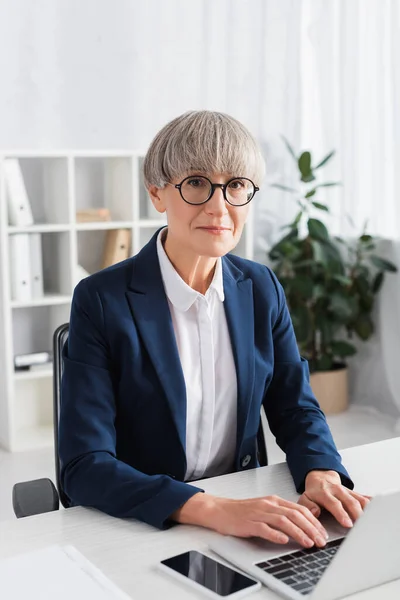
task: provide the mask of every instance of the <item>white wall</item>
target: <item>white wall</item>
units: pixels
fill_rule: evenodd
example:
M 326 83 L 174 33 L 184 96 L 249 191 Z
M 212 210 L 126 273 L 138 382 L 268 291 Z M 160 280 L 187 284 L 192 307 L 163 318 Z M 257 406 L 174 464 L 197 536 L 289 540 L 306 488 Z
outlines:
M 159 127 L 171 118 L 189 109 L 210 108 L 228 111 L 244 121 L 257 134 L 279 127 L 292 126 L 284 70 L 292 67 L 297 55 L 286 50 L 293 41 L 296 46 L 295 28 L 290 32 L 291 19 L 297 15 L 294 0 L 190 0 L 0 0 L 0 65 L 1 79 L 0 110 L 0 148 L 94 148 L 98 147 L 123 148 L 146 146 Z M 267 113 L 267 104 L 278 108 Z M 277 53 L 280 53 L 280 64 L 275 66 Z M 293 81 L 294 97 L 297 84 Z

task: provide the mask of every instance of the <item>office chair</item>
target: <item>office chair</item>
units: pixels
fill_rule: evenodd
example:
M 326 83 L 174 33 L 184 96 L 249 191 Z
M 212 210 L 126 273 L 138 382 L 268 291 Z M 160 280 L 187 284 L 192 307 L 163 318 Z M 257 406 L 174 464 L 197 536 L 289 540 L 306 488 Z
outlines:
M 60 478 L 60 463 L 58 453 L 58 426 L 60 410 L 61 390 L 61 381 L 63 369 L 62 352 L 64 344 L 68 337 L 69 324 L 67 323 L 58 327 L 55 331 L 53 337 L 53 421 L 55 462 L 56 482 L 57 490 L 51 480 L 47 478 L 18 483 L 13 486 L 12 499 L 14 512 L 17 518 L 58 510 L 60 501 L 66 509 L 68 506 L 68 501 L 62 489 Z
M 18 483 L 13 486 L 12 497 L 13 509 L 17 518 L 59 510 L 59 501 L 67 509 L 69 505 L 68 499 L 62 488 L 60 473 L 60 462 L 58 452 L 58 429 L 61 399 L 61 382 L 63 370 L 62 349 L 68 337 L 69 325 L 67 322 L 56 329 L 53 336 L 53 415 L 55 470 L 56 474 L 56 488 L 51 480 L 47 478 Z M 257 456 L 260 466 L 268 465 L 266 446 L 262 420 L 260 415 L 260 423 L 257 435 Z

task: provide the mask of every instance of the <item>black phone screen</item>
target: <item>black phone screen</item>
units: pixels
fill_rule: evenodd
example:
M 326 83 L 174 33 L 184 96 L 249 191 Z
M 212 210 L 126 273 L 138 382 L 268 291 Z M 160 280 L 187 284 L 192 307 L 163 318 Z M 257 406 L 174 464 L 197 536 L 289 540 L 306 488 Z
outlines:
M 224 597 L 252 586 L 256 585 L 255 581 L 240 573 L 196 551 L 189 551 L 162 561 L 162 564 L 170 568 L 193 581 L 194 581 L 217 594 Z

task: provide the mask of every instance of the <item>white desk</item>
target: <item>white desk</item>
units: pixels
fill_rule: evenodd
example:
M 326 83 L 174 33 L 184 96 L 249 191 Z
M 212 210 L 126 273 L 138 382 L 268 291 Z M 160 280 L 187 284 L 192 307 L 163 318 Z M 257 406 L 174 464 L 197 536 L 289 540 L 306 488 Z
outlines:
M 159 560 L 190 549 L 206 550 L 208 542 L 218 534 L 201 528 L 185 526 L 176 526 L 163 532 L 138 522 L 113 518 L 92 509 L 73 508 L 18 520 L 0 522 L 0 558 L 6 557 L 54 544 L 72 544 L 135 600 L 201 599 L 205 596 L 157 571 L 155 567 Z M 341 452 L 344 463 L 355 482 L 357 491 L 373 495 L 379 491 L 400 489 L 400 437 L 389 440 L 353 448 Z M 201 485 L 207 492 L 224 497 L 242 498 L 276 494 L 291 500 L 298 499 L 286 464 L 281 464 L 205 480 Z M 352 600 L 398 600 L 400 596 L 400 580 L 351 596 Z M 280 598 L 275 594 L 265 588 L 251 596 L 255 600 Z

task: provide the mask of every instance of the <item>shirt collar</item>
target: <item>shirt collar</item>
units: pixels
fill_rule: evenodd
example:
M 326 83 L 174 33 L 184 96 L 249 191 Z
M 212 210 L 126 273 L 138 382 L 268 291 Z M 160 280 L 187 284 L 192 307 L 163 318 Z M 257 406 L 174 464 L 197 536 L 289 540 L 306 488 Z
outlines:
M 163 228 L 157 237 L 157 253 L 162 277 L 167 297 L 175 308 L 183 312 L 187 311 L 201 294 L 192 288 L 182 279 L 173 266 L 168 257 L 163 247 L 162 240 L 167 228 Z M 208 300 L 213 290 L 217 295 L 222 303 L 224 299 L 222 264 L 221 258 L 217 258 L 214 276 L 205 296 Z

